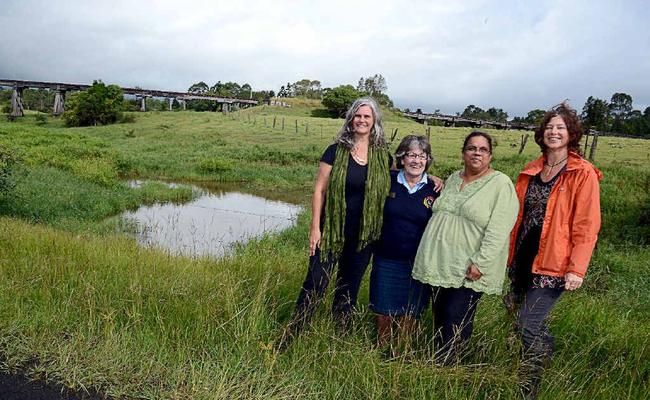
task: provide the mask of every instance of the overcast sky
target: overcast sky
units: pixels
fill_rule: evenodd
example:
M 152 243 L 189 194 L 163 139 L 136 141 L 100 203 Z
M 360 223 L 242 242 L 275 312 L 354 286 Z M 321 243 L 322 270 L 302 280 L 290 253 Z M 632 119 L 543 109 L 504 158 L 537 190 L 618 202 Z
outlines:
M 305 78 L 320 80 L 325 88 L 357 83 L 360 77 L 380 73 L 387 79 L 388 93 L 397 106 L 450 113 L 461 112 L 468 105 L 503 108 L 512 118 L 535 108 L 545 109 L 567 98 L 579 111 L 589 95 L 608 100 L 615 91 L 631 94 L 636 110 L 650 106 L 650 6 L 647 1 L 554 1 L 349 1 L 179 1 L 3 0 L 0 9 L 0 78 L 90 84 L 94 78 L 124 86 L 183 91 L 195 82 L 204 81 L 210 86 L 219 80 L 250 84 L 254 90 L 271 89 Z

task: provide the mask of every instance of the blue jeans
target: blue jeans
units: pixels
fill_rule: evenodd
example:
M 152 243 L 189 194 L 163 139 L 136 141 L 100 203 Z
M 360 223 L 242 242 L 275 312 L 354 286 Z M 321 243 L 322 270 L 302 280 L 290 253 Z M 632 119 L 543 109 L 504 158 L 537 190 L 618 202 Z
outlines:
M 478 302 L 483 294 L 465 287 L 455 288 L 433 287 L 433 312 L 435 333 L 434 338 L 436 349 L 436 357 L 439 362 L 446 364 L 455 363 L 464 347 L 470 338 L 473 330 L 473 324 Z
M 372 253 L 370 245 L 358 252 L 356 251 L 357 243 L 346 243 L 338 263 L 338 269 L 332 309 L 332 313 L 336 322 L 347 325 L 357 300 L 359 289 Z M 327 288 L 335 266 L 337 262 L 330 255 L 325 262 L 320 260 L 320 250 L 317 249 L 314 256 L 310 256 L 308 271 L 299 294 L 289 326 L 293 334 L 298 334 L 311 319 L 317 306 L 325 296 Z

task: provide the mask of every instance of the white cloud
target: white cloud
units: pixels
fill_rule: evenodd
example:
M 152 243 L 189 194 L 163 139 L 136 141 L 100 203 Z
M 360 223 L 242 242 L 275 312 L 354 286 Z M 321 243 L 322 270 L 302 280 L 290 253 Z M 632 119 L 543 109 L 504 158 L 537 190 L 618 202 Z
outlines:
M 446 2 L 440 1 L 345 1 L 311 2 L 285 1 L 189 1 L 114 2 L 7 0 L 0 16 L 0 77 L 49 81 L 88 82 L 98 78 L 121 85 L 183 90 L 201 79 L 211 85 L 218 80 L 250 83 L 255 88 L 278 89 L 280 85 L 303 78 L 320 79 L 325 87 L 356 82 L 359 77 L 380 73 L 386 77 L 390 94 L 399 105 L 455 112 L 472 103 L 485 108 L 502 107 L 512 115 L 521 115 L 533 108 L 546 108 L 568 97 L 579 109 L 590 94 L 607 99 L 617 90 L 632 94 L 636 107 L 650 104 L 650 80 L 646 79 L 650 64 L 650 29 L 645 25 L 650 13 L 642 1 L 543 2 L 495 1 Z

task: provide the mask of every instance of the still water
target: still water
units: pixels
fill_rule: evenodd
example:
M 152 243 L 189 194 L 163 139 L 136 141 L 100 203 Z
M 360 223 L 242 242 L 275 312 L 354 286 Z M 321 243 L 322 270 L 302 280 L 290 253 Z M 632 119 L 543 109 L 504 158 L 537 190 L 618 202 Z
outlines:
M 121 216 L 125 219 L 138 225 L 137 241 L 141 244 L 166 249 L 172 253 L 195 257 L 207 255 L 217 257 L 227 254 L 234 243 L 242 243 L 266 233 L 277 232 L 294 225 L 302 207 L 287 202 L 272 200 L 246 193 L 213 189 L 208 190 L 192 186 L 193 190 L 198 191 L 201 195 L 191 202 L 180 204 L 167 203 L 141 207 L 137 210 L 126 212 Z M 136 187 L 141 183 L 132 180 L 129 185 Z

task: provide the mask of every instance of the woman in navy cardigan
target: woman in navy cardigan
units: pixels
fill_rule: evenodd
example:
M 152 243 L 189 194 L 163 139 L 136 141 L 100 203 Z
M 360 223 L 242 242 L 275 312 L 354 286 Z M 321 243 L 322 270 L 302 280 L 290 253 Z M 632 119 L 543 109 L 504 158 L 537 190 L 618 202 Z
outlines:
M 408 135 L 400 142 L 395 155 L 398 171 L 391 171 L 391 188 L 384 206 L 384 219 L 381 236 L 375 247 L 374 258 L 370 281 L 370 307 L 376 314 L 376 323 L 379 345 L 383 346 L 391 340 L 394 330 L 408 334 L 428 302 L 430 294 L 425 285 L 411 277 L 413 263 L 419 243 L 431 214 L 431 206 L 439 194 L 434 188 L 434 184 L 428 179 L 426 172 L 432 161 L 430 144 L 425 136 Z

